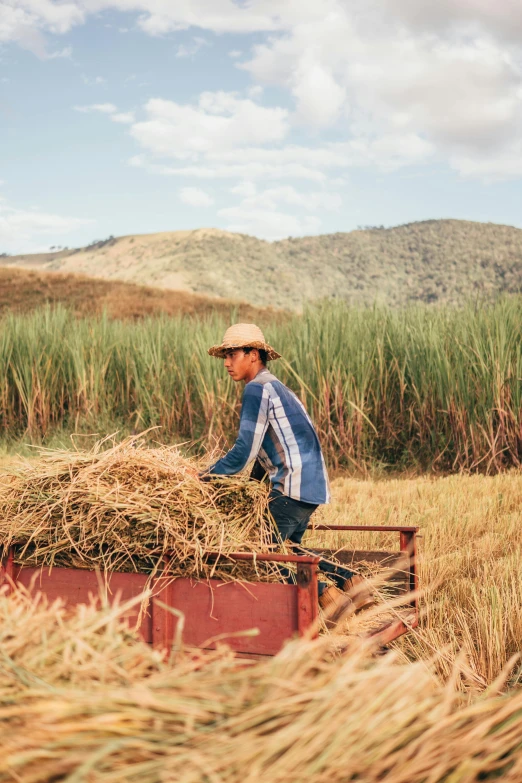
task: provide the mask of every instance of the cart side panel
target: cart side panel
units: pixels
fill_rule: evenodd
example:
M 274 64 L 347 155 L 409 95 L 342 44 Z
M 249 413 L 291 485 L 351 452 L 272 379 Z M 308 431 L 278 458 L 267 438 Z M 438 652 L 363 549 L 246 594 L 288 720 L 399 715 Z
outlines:
M 297 585 L 270 583 L 225 583 L 219 580 L 196 582 L 185 578 L 171 579 L 165 578 L 163 584 L 161 579 L 156 580 L 153 602 L 152 627 L 154 645 L 168 649 L 173 644 L 179 618 L 164 607 L 169 606 L 184 613 L 184 625 L 182 635 L 185 644 L 196 647 L 213 648 L 220 640 L 237 652 L 261 655 L 275 655 L 288 639 L 303 631 L 298 602 L 298 589 Z M 252 630 L 257 629 L 258 633 L 254 636 L 232 636 Z
M 49 600 L 62 599 L 67 606 L 90 603 L 92 597 L 106 597 L 109 603 L 113 603 L 116 598 L 122 603 L 139 595 L 145 590 L 148 579 L 146 574 L 113 572 L 104 576 L 89 570 L 64 568 L 36 568 L 15 566 L 14 580 L 34 592 L 40 592 L 46 595 Z M 139 630 L 142 637 L 149 644 L 152 640 L 152 625 L 150 612 L 144 612 Z M 140 609 L 139 602 L 128 613 L 129 626 L 135 627 Z
M 302 594 L 313 589 L 314 583 L 305 588 L 296 585 L 267 583 L 224 583 L 219 580 L 196 582 L 189 579 L 157 578 L 154 582 L 152 605 L 142 615 L 140 634 L 145 641 L 167 650 L 174 642 L 179 618 L 166 607 L 172 607 L 184 615 L 183 642 L 189 646 L 215 647 L 220 637 L 236 652 L 259 655 L 275 655 L 286 641 L 299 633 L 303 634 L 314 619 L 315 611 L 311 615 Z M 88 570 L 64 568 L 36 568 L 15 566 L 13 577 L 16 583 L 36 592 L 44 593 L 49 600 L 62 599 L 66 605 L 88 604 L 93 596 L 105 595 L 111 604 L 117 597 L 120 603 L 140 595 L 146 587 L 148 577 L 144 574 L 112 572 L 106 580 L 100 575 Z M 134 627 L 137 621 L 140 603 L 128 612 L 129 624 Z M 257 628 L 257 635 L 233 637 L 234 633 L 243 633 Z

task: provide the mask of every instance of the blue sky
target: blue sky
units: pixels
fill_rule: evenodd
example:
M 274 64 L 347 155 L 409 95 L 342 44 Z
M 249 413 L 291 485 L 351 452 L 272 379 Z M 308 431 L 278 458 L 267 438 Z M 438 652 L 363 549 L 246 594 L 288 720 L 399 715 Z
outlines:
M 516 0 L 438 0 L 437 4 L 408 0 L 146 0 L 0 0 L 0 253 L 32 252 L 56 245 L 79 246 L 105 236 L 214 226 L 268 238 L 351 230 L 360 225 L 390 225 L 431 218 L 448 217 L 522 225 L 522 4 Z

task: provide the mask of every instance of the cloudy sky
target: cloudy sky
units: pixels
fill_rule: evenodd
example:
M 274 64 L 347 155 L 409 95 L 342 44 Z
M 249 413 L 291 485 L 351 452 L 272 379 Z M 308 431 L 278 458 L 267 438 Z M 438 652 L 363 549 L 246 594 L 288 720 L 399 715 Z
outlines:
M 522 0 L 167 0 L 0 0 L 0 253 L 39 250 L 54 245 L 78 246 L 105 236 L 213 226 L 270 238 L 349 230 L 361 225 L 391 225 L 430 218 L 448 217 L 522 225 Z

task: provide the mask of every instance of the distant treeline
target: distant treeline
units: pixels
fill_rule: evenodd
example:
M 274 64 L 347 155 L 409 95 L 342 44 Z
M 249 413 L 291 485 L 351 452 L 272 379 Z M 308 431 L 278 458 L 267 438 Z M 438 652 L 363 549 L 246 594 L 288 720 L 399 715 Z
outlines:
M 369 468 L 497 471 L 510 466 L 519 466 L 522 459 L 522 296 L 482 306 L 469 304 L 464 309 L 415 307 L 399 310 L 350 308 L 338 303 L 322 304 L 269 327 L 266 338 L 285 356 L 270 368 L 299 394 L 307 406 L 316 425 L 330 466 L 364 471 Z M 0 422 L 5 439 L 29 437 L 36 441 L 49 437 L 59 429 L 82 432 L 137 431 L 159 424 L 158 441 L 189 440 L 202 450 L 210 443 L 231 444 L 236 430 L 242 389 L 229 380 L 220 361 L 209 357 L 205 349 L 219 341 L 229 323 L 221 314 L 201 319 L 186 316 L 150 318 L 139 322 L 121 322 L 102 317 L 78 318 L 61 308 L 3 317 L 0 336 Z

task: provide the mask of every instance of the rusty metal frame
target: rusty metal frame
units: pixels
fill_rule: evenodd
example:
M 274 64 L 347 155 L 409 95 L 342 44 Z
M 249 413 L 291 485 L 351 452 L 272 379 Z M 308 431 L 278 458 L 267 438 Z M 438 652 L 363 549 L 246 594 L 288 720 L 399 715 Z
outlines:
M 239 561 L 257 561 L 281 563 L 292 563 L 297 565 L 296 583 L 297 591 L 297 618 L 298 632 L 301 637 L 307 634 L 314 638 L 318 636 L 318 565 L 321 560 L 320 556 L 271 553 L 230 553 L 224 556 L 217 553 L 210 553 L 209 557 L 224 557 Z
M 401 619 L 379 628 L 371 632 L 370 637 L 378 637 L 380 644 L 385 645 L 418 626 L 419 619 L 418 588 L 417 554 L 416 537 L 419 530 L 419 526 L 409 526 L 395 525 L 391 526 L 377 525 L 314 525 L 313 530 L 320 530 L 334 532 L 350 531 L 361 532 L 399 532 L 399 551 L 407 553 L 409 557 L 408 586 L 410 597 L 408 604 L 412 613 L 412 619 L 406 623 Z
M 318 565 L 321 559 L 319 555 L 304 555 L 269 553 L 230 553 L 226 555 L 217 553 L 210 553 L 210 557 L 218 557 L 240 561 L 258 561 L 280 563 L 292 563 L 296 565 L 297 571 L 295 586 L 297 590 L 297 627 L 299 636 L 318 636 Z M 384 645 L 417 626 L 418 622 L 418 603 L 417 592 L 418 582 L 416 564 L 416 535 L 419 528 L 410 526 L 316 525 L 312 529 L 333 532 L 351 531 L 360 532 L 399 532 L 400 551 L 409 554 L 409 565 L 408 586 L 411 597 L 407 604 L 411 607 L 411 620 L 406 623 L 401 620 L 387 624 L 369 634 Z M 153 596 L 151 605 L 152 619 L 152 642 L 156 647 L 169 648 L 173 641 L 175 630 L 175 616 L 160 605 L 173 606 L 171 595 L 173 579 L 162 575 L 153 580 Z M 14 554 L 15 546 L 11 546 L 7 556 L 0 561 L 0 586 L 7 581 L 11 585 L 16 584 L 16 570 L 14 566 Z M 162 557 L 166 568 L 173 555 L 166 554 Z
M 296 588 L 297 593 L 296 608 L 296 615 L 297 632 L 299 636 L 309 635 L 312 639 L 318 635 L 318 565 L 320 561 L 320 556 L 271 553 L 229 553 L 225 555 L 218 553 L 208 553 L 210 557 L 253 562 L 258 561 L 280 563 L 291 563 L 296 565 L 296 580 L 292 587 Z M 168 575 L 168 565 L 173 555 L 168 553 L 162 556 L 164 567 L 163 573 L 153 579 L 151 587 L 152 596 L 150 605 L 152 644 L 160 649 L 170 649 L 174 640 L 176 623 L 175 615 L 165 607 L 174 607 L 173 592 L 175 579 Z M 16 585 L 18 573 L 23 566 L 17 570 L 14 565 L 15 545 L 9 548 L 8 556 L 0 560 L 0 587 L 7 582 L 9 590 Z
M 257 561 L 281 563 L 294 563 L 297 567 L 296 583 L 297 593 L 297 627 L 299 636 L 309 635 L 312 639 L 318 636 L 318 565 L 321 557 L 313 555 L 302 556 L 293 554 L 267 553 L 234 553 L 222 554 L 214 552 L 207 555 L 211 558 L 221 558 L 253 562 Z M 172 593 L 174 580 L 170 577 L 160 576 L 154 580 L 152 591 L 153 595 L 151 604 L 152 618 L 152 637 L 153 645 L 166 649 L 170 648 L 174 637 L 175 619 L 172 613 L 161 606 L 159 602 L 167 606 L 173 606 Z M 172 554 L 165 554 L 164 561 L 167 570 Z M 164 587 L 160 586 L 162 580 L 166 581 Z M 159 586 L 160 590 L 154 589 Z

